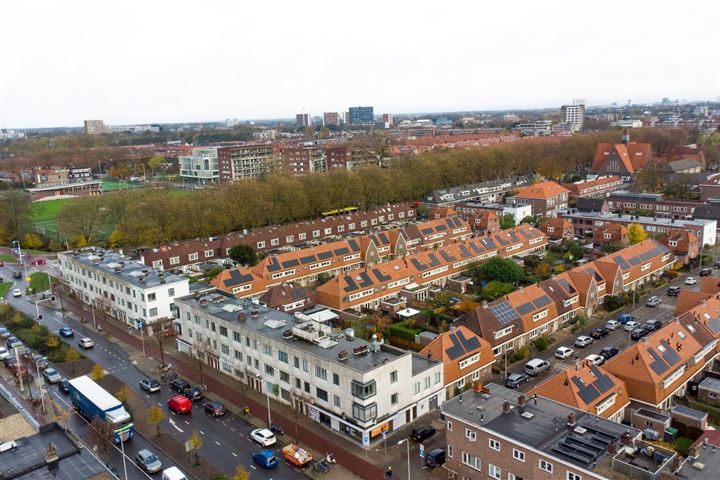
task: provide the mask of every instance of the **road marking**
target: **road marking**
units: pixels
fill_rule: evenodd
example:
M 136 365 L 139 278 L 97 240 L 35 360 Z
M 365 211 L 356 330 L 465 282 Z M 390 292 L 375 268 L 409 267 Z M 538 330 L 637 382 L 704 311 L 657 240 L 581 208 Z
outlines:
M 219 446 L 222 445 L 217 441 L 215 441 L 215 444 Z
M 188 425 L 190 425 L 190 422 L 186 420 L 185 419 L 185 423 Z
M 184 433 L 184 431 L 176 425 L 174 421 L 171 419 L 169 419 L 169 423 L 178 431 L 181 433 Z
M 203 435 L 205 435 L 205 433 L 201 430 L 198 432 Z
M 249 466 L 254 470 L 256 470 L 256 467 L 252 465 Z
M 238 431 L 235 429 L 236 428 L 231 427 L 231 430 L 234 432 Z
M 238 456 L 236 453 L 232 452 L 232 455 L 237 458 Z

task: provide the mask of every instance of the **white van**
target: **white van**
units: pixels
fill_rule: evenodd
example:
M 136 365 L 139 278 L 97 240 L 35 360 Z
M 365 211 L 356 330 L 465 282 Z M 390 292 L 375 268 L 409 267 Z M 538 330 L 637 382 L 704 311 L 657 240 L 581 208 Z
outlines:
M 164 470 L 162 474 L 162 480 L 187 480 L 187 477 L 176 467 L 174 466 Z
M 537 376 L 550 368 L 550 364 L 546 361 L 541 359 L 536 358 L 529 361 L 525 364 L 524 369 L 527 374 L 533 376 Z

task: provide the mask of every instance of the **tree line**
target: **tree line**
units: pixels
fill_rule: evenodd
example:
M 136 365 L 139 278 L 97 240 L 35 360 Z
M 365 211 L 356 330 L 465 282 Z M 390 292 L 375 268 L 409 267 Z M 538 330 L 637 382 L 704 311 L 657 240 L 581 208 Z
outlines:
M 92 244 L 106 240 L 110 247 L 149 246 L 178 240 L 222 234 L 226 232 L 319 217 L 321 212 L 349 206 L 356 206 L 363 209 L 388 203 L 416 200 L 433 190 L 528 173 L 536 173 L 551 179 L 559 179 L 569 172 L 586 172 L 590 169 L 597 142 L 619 142 L 619 131 L 613 130 L 558 139 L 531 139 L 472 150 L 432 152 L 401 157 L 355 170 L 338 170 L 325 174 L 311 174 L 300 177 L 274 175 L 195 192 L 181 192 L 170 190 L 148 190 L 107 194 L 101 196 L 78 199 L 63 206 L 58 217 L 59 230 L 67 235 L 77 245 Z M 673 131 L 646 129 L 633 132 L 633 140 L 651 142 L 668 151 L 684 143 L 685 137 Z

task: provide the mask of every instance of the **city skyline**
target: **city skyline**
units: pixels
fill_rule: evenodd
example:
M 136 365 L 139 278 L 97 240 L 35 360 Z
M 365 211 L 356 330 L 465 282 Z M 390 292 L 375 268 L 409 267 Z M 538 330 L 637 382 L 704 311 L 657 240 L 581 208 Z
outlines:
M 5 69 L 0 74 L 0 126 L 8 128 L 80 126 L 86 118 L 103 118 L 108 125 L 216 121 L 228 118 L 253 119 L 292 118 L 301 112 L 317 115 L 359 105 L 374 105 L 376 114 L 557 108 L 575 98 L 587 98 L 590 105 L 657 102 L 662 98 L 715 101 L 720 93 L 720 68 L 706 59 L 712 58 L 712 14 L 698 16 L 694 12 L 720 10 L 716 4 L 708 2 L 694 10 L 676 11 L 669 5 L 613 2 L 594 7 L 565 2 L 549 12 L 545 6 L 527 3 L 518 7 L 473 5 L 430 11 L 421 4 L 409 11 L 401 5 L 371 5 L 363 9 L 320 3 L 312 13 L 290 2 L 269 10 L 268 6 L 223 4 L 198 10 L 189 2 L 170 9 L 154 4 L 124 3 L 109 14 L 91 4 L 58 5 L 49 2 L 39 5 L 10 4 L 6 7 L 13 24 L 4 25 L 0 35 L 6 48 Z M 687 67 L 707 73 L 688 83 Z M 652 39 L 672 35 L 659 50 Z M 694 47 L 689 50 L 678 40 L 692 36 Z M 271 23 L 261 20 L 274 15 Z

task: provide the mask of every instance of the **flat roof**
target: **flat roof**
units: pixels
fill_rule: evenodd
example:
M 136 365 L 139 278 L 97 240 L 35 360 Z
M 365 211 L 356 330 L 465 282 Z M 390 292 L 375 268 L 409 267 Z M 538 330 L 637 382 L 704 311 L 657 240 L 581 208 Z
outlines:
M 714 220 L 694 219 L 675 219 L 644 216 L 638 216 L 626 214 L 618 214 L 606 212 L 586 212 L 564 213 L 560 212 L 562 216 L 568 218 L 577 218 L 603 220 L 625 221 L 629 223 L 635 223 L 671 226 L 681 228 L 685 226 L 705 226 L 714 223 L 718 223 Z
M 698 386 L 698 388 L 702 388 L 709 391 L 720 393 L 720 379 L 710 378 L 712 377 L 706 377 Z
M 135 261 L 123 255 L 114 252 L 97 249 L 93 250 L 84 250 L 79 252 L 71 251 L 62 252 L 61 254 L 72 260 L 83 264 L 89 269 L 101 270 L 110 275 L 118 277 L 126 282 L 143 289 L 150 288 L 182 282 L 189 280 L 173 273 L 161 271 Z
M 103 183 L 99 180 L 88 180 L 90 181 L 73 182 L 58 184 L 50 185 L 39 187 L 32 187 L 24 189 L 29 192 L 34 192 L 49 191 L 67 188 L 67 187 L 84 186 L 96 185 L 100 185 Z
M 599 464 L 608 457 L 607 446 L 612 443 L 618 443 L 621 436 L 627 432 L 634 438 L 640 434 L 639 430 L 626 426 L 540 396 L 526 398 L 525 408 L 520 408 L 518 404 L 521 393 L 495 384 L 487 384 L 485 393 L 477 393 L 471 390 L 454 397 L 441 406 L 443 413 L 462 420 L 486 431 L 507 437 L 518 444 L 528 446 L 543 452 L 548 455 L 591 471 L 595 463 Z M 570 413 L 575 413 L 575 428 L 567 427 L 568 417 Z M 512 406 L 510 413 L 503 413 L 503 405 L 507 402 Z
M 239 299 L 218 289 L 203 295 L 194 295 L 176 298 L 175 304 L 184 304 L 204 312 L 208 315 L 242 327 L 286 345 L 290 348 L 303 350 L 312 355 L 363 373 L 382 366 L 386 362 L 411 355 L 413 375 L 441 364 L 438 360 L 432 359 L 382 343 L 375 352 L 370 351 L 372 343 L 354 336 L 351 340 L 343 331 L 333 332 L 322 345 L 292 336 L 286 338 L 283 334 L 286 330 L 291 330 L 296 323 L 304 323 L 297 314 L 291 315 L 256 304 L 248 299 Z M 355 355 L 352 350 L 363 346 L 368 348 L 367 354 Z M 347 360 L 338 360 L 338 354 L 345 350 L 348 354 Z M 320 312 L 317 307 L 307 313 L 314 316 Z M 240 313 L 244 314 L 243 321 L 238 318 Z

